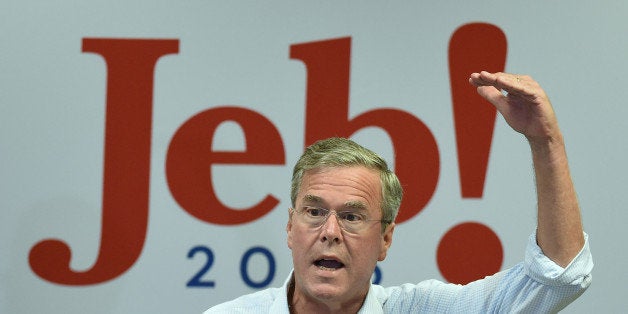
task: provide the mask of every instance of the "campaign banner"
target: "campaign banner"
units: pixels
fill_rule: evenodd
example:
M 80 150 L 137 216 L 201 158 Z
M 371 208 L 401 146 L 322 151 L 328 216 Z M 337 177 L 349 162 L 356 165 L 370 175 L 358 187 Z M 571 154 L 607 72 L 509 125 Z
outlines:
M 625 140 L 628 90 L 623 87 L 628 55 L 628 4 L 619 1 L 522 3 L 516 1 L 486 2 L 372 1 L 320 2 L 290 1 L 138 1 L 2 1 L 0 12 L 0 313 L 199 313 L 216 304 L 265 288 L 282 286 L 293 266 L 286 238 L 292 168 L 306 146 L 330 136 L 348 137 L 382 155 L 395 170 L 405 190 L 391 249 L 373 273 L 373 282 L 387 286 L 432 279 L 464 284 L 521 263 L 527 240 L 536 227 L 536 195 L 531 157 L 526 139 L 511 129 L 491 105 L 480 97 L 468 81 L 469 74 L 483 70 L 530 75 L 542 85 L 552 100 L 566 143 L 572 172 L 594 258 L 593 285 L 565 313 L 620 312 L 626 307 L 623 294 L 626 227 L 625 196 L 628 144 Z

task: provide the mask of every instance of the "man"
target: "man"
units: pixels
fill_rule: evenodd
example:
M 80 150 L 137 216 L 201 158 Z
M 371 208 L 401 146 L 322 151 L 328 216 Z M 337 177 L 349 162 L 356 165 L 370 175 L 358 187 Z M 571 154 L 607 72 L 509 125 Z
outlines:
M 557 312 L 581 295 L 591 282 L 592 261 L 586 236 L 583 231 L 579 207 L 569 171 L 563 138 L 549 100 L 541 87 L 531 77 L 502 73 L 472 73 L 468 81 L 477 88 L 478 93 L 494 105 L 512 128 L 526 137 L 531 147 L 536 179 L 538 206 L 538 226 L 528 245 L 524 262 L 496 274 L 463 286 L 432 280 L 386 288 L 369 283 L 377 262 L 385 259 L 395 228 L 394 220 L 401 201 L 402 192 L 400 182 L 378 155 L 347 139 L 335 138 L 320 141 L 308 147 L 294 168 L 291 194 L 292 204 L 287 225 L 287 241 L 293 257 L 294 270 L 282 288 L 270 288 L 211 308 L 206 313 L 224 312 L 233 313 L 356 313 L 455 312 L 474 313 L 501 312 Z

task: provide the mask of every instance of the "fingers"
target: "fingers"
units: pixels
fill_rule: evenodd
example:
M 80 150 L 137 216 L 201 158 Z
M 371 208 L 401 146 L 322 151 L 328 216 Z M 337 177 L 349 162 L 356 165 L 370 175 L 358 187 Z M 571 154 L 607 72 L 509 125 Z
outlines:
M 477 73 L 472 73 L 469 79 L 470 83 L 476 86 L 493 86 L 499 89 L 514 88 L 522 83 L 522 76 L 516 75 L 517 74 L 501 73 L 503 72 L 492 73 L 485 71 Z
M 477 73 L 473 73 L 470 75 L 469 82 L 476 87 L 488 86 L 493 87 L 498 90 L 505 91 L 509 94 L 531 99 L 541 96 L 542 90 L 536 81 L 527 75 L 523 75 L 499 72 L 493 73 L 484 71 Z
M 502 92 L 506 84 L 502 81 L 514 79 L 514 76 L 510 77 L 499 77 L 505 74 L 500 72 L 494 73 L 483 71 L 478 73 L 473 73 L 470 75 L 469 82 L 473 85 L 477 87 L 478 94 L 499 108 L 501 103 L 506 101 L 506 95 Z

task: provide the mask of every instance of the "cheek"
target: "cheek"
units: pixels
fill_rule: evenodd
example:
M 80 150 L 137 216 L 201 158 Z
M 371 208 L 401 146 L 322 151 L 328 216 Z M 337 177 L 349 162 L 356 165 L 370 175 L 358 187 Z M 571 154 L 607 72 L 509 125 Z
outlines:
M 298 226 L 294 225 L 288 228 L 287 238 L 288 246 L 293 252 L 293 254 L 300 252 L 306 253 L 308 251 L 308 247 L 311 245 L 310 242 L 311 240 L 308 235 L 304 230 L 300 230 Z M 294 256 L 302 256 L 300 253 Z
M 351 241 L 349 240 L 345 241 L 347 248 L 351 253 L 351 254 L 357 263 L 359 261 L 360 264 L 371 264 L 375 265 L 379 258 L 381 254 L 381 243 L 380 238 L 375 238 L 371 239 L 355 239 L 355 241 Z

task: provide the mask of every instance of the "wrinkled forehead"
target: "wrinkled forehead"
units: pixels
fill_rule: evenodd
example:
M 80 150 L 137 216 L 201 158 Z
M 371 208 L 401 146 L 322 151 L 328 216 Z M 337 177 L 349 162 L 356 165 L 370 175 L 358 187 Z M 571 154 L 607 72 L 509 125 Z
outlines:
M 380 211 L 382 195 L 380 174 L 376 170 L 361 166 L 351 166 L 349 167 L 331 167 L 311 169 L 304 172 L 299 190 L 297 194 L 296 205 L 300 206 L 305 205 L 323 207 L 330 209 L 360 209 Z

